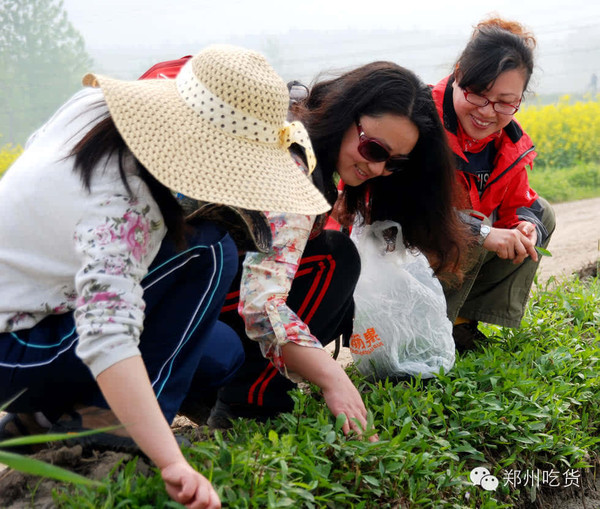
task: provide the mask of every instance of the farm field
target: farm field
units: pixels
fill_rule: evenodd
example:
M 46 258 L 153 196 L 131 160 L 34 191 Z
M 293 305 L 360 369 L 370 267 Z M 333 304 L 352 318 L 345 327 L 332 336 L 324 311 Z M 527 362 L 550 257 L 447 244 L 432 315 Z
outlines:
M 600 356 L 600 282 L 597 277 L 584 280 L 572 273 L 596 273 L 600 255 L 600 143 L 598 100 L 571 105 L 566 98 L 558 105 L 526 108 L 518 117 L 537 144 L 538 160 L 530 175 L 533 188 L 554 204 L 558 225 L 549 247 L 553 256 L 542 260 L 535 289 L 521 330 L 485 327 L 490 341 L 478 350 L 458 358 L 453 370 L 428 383 L 368 384 L 353 371 L 346 351 L 340 357 L 365 395 L 381 440 L 377 445 L 344 438 L 318 394 L 298 391 L 296 409 L 266 425 L 241 420 L 231 432 L 213 434 L 180 418 L 175 425 L 196 443 L 185 453 L 213 480 L 226 507 L 323 507 L 344 508 L 499 507 L 575 509 L 598 506 L 600 487 L 595 482 L 596 470 L 600 465 L 600 380 L 597 367 Z M 182 507 L 168 501 L 158 475 L 144 460 L 116 453 L 85 455 L 76 447 L 40 452 L 41 458 L 103 481 L 101 489 L 69 487 L 8 471 L 0 472 L 0 507 L 14 508 L 35 507 L 94 508 L 99 507 Z M 498 489 L 487 491 L 469 481 L 470 470 L 485 466 L 499 481 Z M 18 154 L 20 147 L 0 147 L 0 175 Z M 530 474 L 537 472 L 540 477 L 536 484 Z M 559 480 L 559 486 L 551 486 L 550 479 Z
M 554 257 L 542 259 L 539 277 L 541 284 L 552 278 L 563 282 L 554 293 L 549 293 L 553 300 L 550 305 L 555 308 L 553 322 L 544 333 L 550 335 L 543 341 L 552 343 L 552 327 L 562 328 L 570 321 L 577 320 L 572 314 L 577 306 L 584 308 L 577 300 L 583 297 L 574 295 L 574 302 L 565 297 L 561 302 L 556 300 L 562 292 L 570 292 L 571 283 L 564 283 L 571 274 L 583 268 L 590 268 L 598 258 L 598 239 L 600 239 L 600 222 L 594 219 L 600 216 L 600 198 L 555 205 L 558 226 L 549 248 Z M 231 438 L 225 434 L 216 440 L 205 435 L 205 430 L 196 427 L 184 418 L 179 418 L 176 422 L 176 426 L 184 426 L 180 429 L 193 439 L 208 440 L 207 448 L 219 451 L 218 455 L 233 454 L 231 448 L 247 447 L 259 455 L 259 444 L 268 444 L 268 448 L 273 447 L 275 438 L 271 431 L 277 430 L 277 440 L 295 440 L 282 434 L 281 429 L 289 425 L 289 419 L 284 419 L 273 427 L 251 424 L 248 430 L 241 431 L 244 427 L 243 423 Z M 36 478 L 24 476 L 18 473 L 6 471 L 0 474 L 0 506 L 10 508 L 32 507 L 31 501 L 36 500 L 34 507 L 53 507 L 52 496 L 52 489 L 57 489 L 59 484 L 49 481 L 41 481 Z M 140 459 L 119 470 L 119 473 L 113 474 L 113 490 L 117 492 L 114 496 L 120 499 L 130 497 L 130 502 L 124 507 L 144 507 L 143 501 L 164 495 L 160 483 L 155 477 L 150 466 Z M 41 458 L 79 472 L 92 478 L 103 479 L 120 463 L 132 460 L 131 456 L 117 453 L 97 453 L 90 457 L 82 457 L 80 449 L 75 447 L 45 451 L 40 454 Z M 591 355 L 597 355 L 600 359 L 600 343 L 597 331 L 600 326 L 600 318 L 597 311 L 600 286 L 597 280 L 587 298 L 592 312 L 585 318 L 579 317 L 579 329 L 569 334 L 572 342 L 583 341 L 593 347 Z M 559 507 L 566 509 L 578 509 L 584 489 L 582 484 L 578 489 L 572 488 L 563 492 L 557 491 L 540 494 L 537 499 L 541 508 Z M 316 412 L 323 435 L 316 434 L 311 437 L 315 441 L 332 439 L 341 448 L 344 440 L 337 434 L 335 438 L 330 435 L 334 430 L 334 423 L 328 424 L 329 417 L 323 403 L 311 402 L 309 412 L 304 417 L 310 417 L 309 423 L 314 423 L 314 417 L 310 412 Z M 485 351 L 480 362 L 484 363 L 486 371 L 490 373 L 504 363 L 502 355 L 511 341 L 518 341 L 511 334 L 502 332 L 498 344 Z M 360 507 L 361 493 L 366 497 L 374 496 L 371 492 L 372 486 L 366 484 L 363 491 L 359 486 L 346 503 L 337 497 L 335 504 L 328 507 Z M 571 443 L 573 451 L 577 451 L 592 465 L 596 466 L 596 458 L 600 448 L 592 442 L 589 448 L 580 448 L 577 437 Z M 428 404 L 427 389 L 409 388 L 410 398 L 409 405 L 418 404 L 421 409 Z M 77 496 L 69 503 L 70 495 L 62 494 L 58 507 L 84 507 L 81 496 Z M 514 507 L 494 502 L 492 497 L 476 498 L 479 507 Z M 600 497 L 600 486 L 589 485 L 585 491 L 589 505 L 594 503 L 594 497 Z M 383 504 L 378 506 L 367 505 L 363 507 L 445 507 L 443 503 L 434 500 L 429 504 L 396 506 Z M 281 471 L 287 459 L 282 455 L 278 460 L 284 462 L 276 466 L 263 467 L 274 475 L 284 475 L 285 471 Z M 528 453 L 524 446 L 518 451 L 514 451 L 516 461 L 522 461 L 527 458 L 535 458 L 535 452 Z M 530 318 L 523 334 L 525 338 L 535 337 L 539 332 L 531 331 L 535 318 Z M 347 367 L 351 362 L 349 351 L 344 348 L 338 360 Z M 573 373 L 565 377 L 567 383 L 578 385 L 583 383 L 575 371 Z M 466 360 L 459 359 L 456 367 L 475 362 L 470 354 Z M 249 507 L 281 507 L 260 502 L 254 505 L 248 499 Z M 539 351 L 535 355 L 542 356 L 547 354 L 549 346 L 540 344 Z M 110 499 L 103 496 L 87 507 L 93 508 L 103 500 L 108 504 Z M 499 360 L 489 360 L 492 350 L 498 349 Z M 474 454 L 463 451 L 456 458 L 468 458 Z M 589 425 L 591 434 L 598 433 L 593 420 Z M 311 507 L 296 500 L 292 507 Z M 468 486 L 464 487 L 464 478 L 454 481 L 463 484 L 464 492 L 469 493 Z M 519 500 L 529 501 L 529 495 L 521 493 Z M 393 388 L 389 392 L 398 396 L 402 389 Z M 517 441 L 505 447 L 519 449 Z M 595 333 L 585 326 L 586 319 L 591 327 L 595 327 Z M 468 505 L 448 505 L 447 507 L 476 507 Z M 530 376 L 529 382 L 538 383 L 536 376 Z M 425 466 L 422 474 L 431 475 L 436 472 L 428 472 Z M 275 458 L 283 452 L 270 451 Z M 568 458 L 562 458 L 563 465 L 570 464 Z M 548 315 L 542 315 L 538 320 L 549 320 Z M 232 504 L 228 507 L 245 507 L 245 505 Z M 250 477 L 241 483 L 253 483 Z M 457 461 L 456 471 L 460 471 L 460 461 Z M 373 462 L 380 452 L 374 451 Z M 478 453 L 476 461 L 484 461 Z M 235 454 L 242 461 L 239 449 Z M 478 397 L 485 397 L 485 392 L 480 392 Z M 474 458 L 462 460 L 468 464 Z M 135 490 L 140 490 L 139 495 L 133 496 Z M 581 332 L 582 327 L 587 331 L 584 336 Z M 524 505 L 521 507 L 536 507 L 535 505 Z M 560 350 L 566 347 L 553 345 Z M 477 376 L 472 382 L 478 385 Z M 356 445 L 355 441 L 350 447 L 354 449 Z M 544 294 L 540 286 L 537 291 Z M 388 432 L 395 433 L 392 427 Z M 311 506 L 321 507 L 320 503 Z M 319 461 L 316 457 L 310 461 Z M 586 480 L 586 486 L 592 481 Z M 563 308 L 570 307 L 570 312 Z M 327 448 L 326 441 L 322 447 Z M 522 337 L 520 341 L 528 341 Z M 473 355 L 481 355 L 481 351 Z M 564 329 L 559 334 L 565 334 Z M 551 298 L 546 296 L 547 302 Z

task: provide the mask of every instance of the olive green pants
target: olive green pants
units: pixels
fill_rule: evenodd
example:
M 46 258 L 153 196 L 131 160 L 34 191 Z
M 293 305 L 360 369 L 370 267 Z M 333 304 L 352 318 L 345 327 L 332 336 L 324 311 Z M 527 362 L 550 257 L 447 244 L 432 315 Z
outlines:
M 519 327 L 526 307 L 534 277 L 540 261 L 541 255 L 535 263 L 529 256 L 521 264 L 513 264 L 511 260 L 500 259 L 495 253 L 476 246 L 470 254 L 474 264 L 465 275 L 463 283 L 460 287 L 451 287 L 443 285 L 447 303 L 448 317 L 452 323 L 458 317 L 490 323 L 508 327 Z M 539 198 L 543 206 L 542 222 L 549 234 L 542 247 L 547 247 L 555 227 L 555 218 L 553 210 L 546 200 Z

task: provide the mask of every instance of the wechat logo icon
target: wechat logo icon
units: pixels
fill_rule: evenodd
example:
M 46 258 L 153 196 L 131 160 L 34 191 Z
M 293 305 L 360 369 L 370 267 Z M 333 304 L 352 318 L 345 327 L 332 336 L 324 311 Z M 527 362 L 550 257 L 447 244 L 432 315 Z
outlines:
M 487 491 L 494 491 L 497 489 L 499 482 L 496 476 L 490 474 L 489 470 L 484 467 L 475 467 L 470 473 L 470 480 L 474 486 L 475 485 L 480 486 Z

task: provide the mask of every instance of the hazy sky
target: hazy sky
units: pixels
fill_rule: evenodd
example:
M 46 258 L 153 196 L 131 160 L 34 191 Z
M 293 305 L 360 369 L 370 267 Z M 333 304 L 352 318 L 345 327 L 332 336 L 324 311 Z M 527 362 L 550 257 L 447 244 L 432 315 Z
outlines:
M 105 0 L 94 2 L 83 0 L 63 0 L 71 19 L 91 46 L 104 45 L 156 44 L 226 38 L 231 35 L 270 33 L 280 33 L 294 28 L 327 30 L 336 29 L 411 28 L 466 29 L 492 10 L 504 16 L 516 18 L 532 27 L 567 27 L 585 22 L 595 22 L 600 28 L 600 2 L 593 0 L 507 0 L 503 1 L 463 0 L 458 1 L 438 0 L 396 0 L 392 1 L 378 0 L 209 0 Z
M 368 61 L 380 58 L 392 59 L 421 73 L 424 79 L 437 79 L 441 71 L 432 66 L 419 68 L 425 61 L 440 60 L 446 65 L 457 55 L 444 53 L 447 37 L 454 36 L 454 43 L 462 48 L 475 24 L 492 11 L 505 17 L 519 20 L 533 30 L 538 39 L 538 62 L 546 63 L 541 81 L 548 89 L 551 82 L 567 81 L 574 69 L 554 69 L 555 64 L 547 56 L 560 56 L 562 40 L 590 29 L 600 34 L 600 3 L 596 0 L 507 0 L 503 1 L 463 0 L 453 2 L 446 0 L 277 0 L 102 0 L 93 2 L 85 0 L 63 0 L 70 20 L 83 36 L 89 51 L 103 72 L 122 74 L 127 67 L 133 74 L 147 65 L 146 61 L 131 62 L 129 55 L 145 53 L 152 64 L 156 59 L 182 56 L 179 52 L 194 53 L 211 42 L 232 42 L 244 44 L 244 36 L 251 42 L 247 46 L 256 46 L 260 36 L 264 42 L 257 49 L 265 49 L 265 40 L 286 68 L 276 67 L 281 74 L 311 72 L 319 65 L 331 65 L 325 56 L 332 53 L 342 66 L 352 64 L 351 54 L 361 53 Z M 304 51 L 297 42 L 286 40 L 286 33 L 296 30 L 319 30 L 325 36 L 333 31 L 346 31 L 337 42 L 335 36 L 318 47 Z M 432 30 L 432 36 L 425 40 L 414 40 L 414 59 L 406 49 L 402 55 L 384 53 L 394 41 L 392 30 L 406 33 L 415 30 Z M 581 60 L 594 49 L 594 61 L 599 44 L 597 40 L 588 47 L 583 40 Z M 314 63 L 312 68 L 301 69 L 303 54 L 309 59 L 324 61 Z M 589 66 L 581 73 L 580 81 L 600 70 Z M 376 30 L 386 31 L 386 36 L 378 42 Z M 421 60 L 416 56 L 428 47 Z M 110 62 L 106 50 L 115 56 Z

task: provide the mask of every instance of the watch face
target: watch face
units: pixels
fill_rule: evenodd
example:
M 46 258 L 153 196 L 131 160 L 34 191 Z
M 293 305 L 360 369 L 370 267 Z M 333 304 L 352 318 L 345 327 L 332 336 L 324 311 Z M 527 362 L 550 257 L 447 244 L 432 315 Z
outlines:
M 485 238 L 490 233 L 491 229 L 490 225 L 482 224 L 480 228 L 480 235 Z

